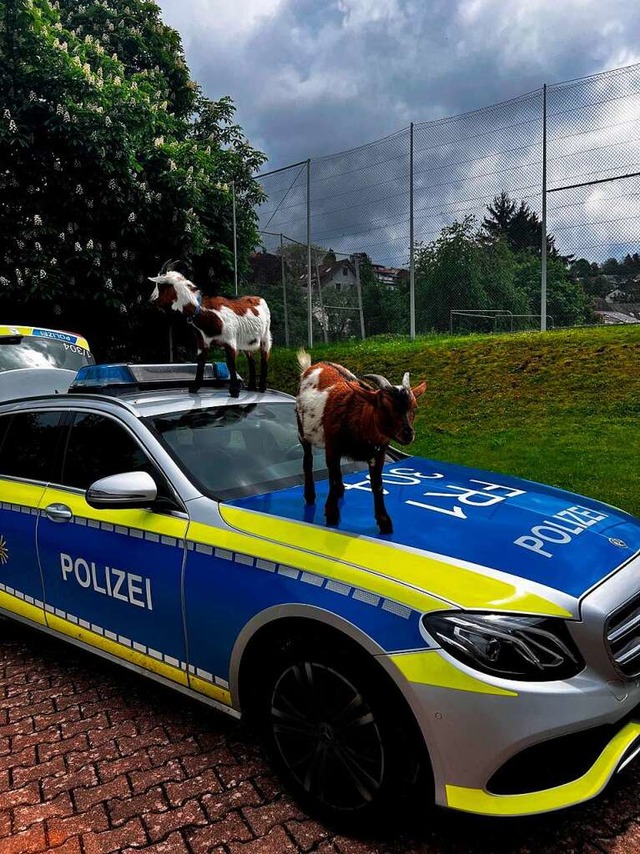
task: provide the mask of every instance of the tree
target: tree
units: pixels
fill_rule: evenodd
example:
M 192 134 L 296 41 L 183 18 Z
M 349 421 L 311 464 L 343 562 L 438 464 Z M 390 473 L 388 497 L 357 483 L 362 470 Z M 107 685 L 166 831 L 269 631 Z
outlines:
M 416 313 L 422 329 L 449 330 L 452 310 L 481 309 L 507 311 L 517 314 L 527 313 L 528 301 L 522 289 L 517 287 L 514 281 L 516 265 L 514 255 L 502 239 L 488 245 L 483 234 L 477 231 L 474 217 L 468 215 L 464 220 L 443 228 L 440 237 L 425 246 L 416 247 Z M 485 328 L 494 329 L 494 321 L 490 318 Z M 481 323 L 474 322 L 474 329 L 484 328 Z
M 3 105 L 0 120 L 0 163 L 7 164 L 0 174 L 0 304 L 7 319 L 77 328 L 89 337 L 99 356 L 166 355 L 166 347 L 157 341 L 158 328 L 146 308 L 147 280 L 167 258 L 182 258 L 204 289 L 228 289 L 233 272 L 231 181 L 236 191 L 239 253 L 242 267 L 258 238 L 254 206 L 264 196 L 251 175 L 266 158 L 250 146 L 233 120 L 234 106 L 228 97 L 215 102 L 206 99 L 189 75 L 178 34 L 161 22 L 157 5 L 149 0 L 89 0 L 82 6 L 71 0 L 6 0 L 0 7 L 0 91 Z
M 550 318 L 550 322 L 557 326 L 572 326 L 595 321 L 590 301 L 580 281 L 572 279 L 561 258 L 549 258 L 547 265 L 547 314 Z M 539 259 L 524 255 L 518 261 L 515 273 L 516 284 L 528 295 L 531 313 L 540 315 L 540 270 Z
M 488 215 L 483 218 L 482 228 L 489 242 L 501 239 L 505 240 L 512 251 L 516 253 L 528 252 L 534 255 L 541 255 L 542 233 L 542 223 L 536 213 L 530 209 L 526 202 L 521 201 L 519 207 L 507 192 L 503 190 L 499 196 L 494 197 L 493 204 L 487 206 Z M 551 235 L 547 235 L 547 252 L 550 257 L 562 257 L 567 264 L 574 256 L 560 256 L 555 244 L 555 238 Z

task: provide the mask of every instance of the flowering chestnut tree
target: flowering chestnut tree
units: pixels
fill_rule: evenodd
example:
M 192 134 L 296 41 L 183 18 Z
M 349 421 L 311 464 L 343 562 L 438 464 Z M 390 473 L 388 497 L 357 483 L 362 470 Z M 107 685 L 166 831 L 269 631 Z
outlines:
M 232 183 L 235 188 L 238 250 L 241 269 L 259 238 L 254 210 L 263 193 L 252 175 L 266 158 L 249 144 L 233 120 L 235 109 L 230 97 L 211 102 L 190 78 L 178 33 L 162 23 L 156 3 L 151 0 L 5 0 L 0 6 L 0 311 L 2 322 L 38 323 L 77 329 L 89 337 L 100 357 L 153 356 L 153 325 L 149 320 L 147 275 L 154 275 L 167 259 L 182 259 L 205 290 L 228 291 L 233 276 Z

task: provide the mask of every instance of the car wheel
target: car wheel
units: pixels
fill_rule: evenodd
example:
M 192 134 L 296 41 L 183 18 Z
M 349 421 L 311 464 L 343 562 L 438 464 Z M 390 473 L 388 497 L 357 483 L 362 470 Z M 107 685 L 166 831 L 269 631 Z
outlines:
M 377 666 L 363 655 L 355 657 L 348 651 L 335 647 L 329 648 L 319 640 L 315 643 L 295 642 L 279 653 L 264 676 L 259 694 L 258 724 L 281 777 L 303 806 L 334 825 L 356 827 L 386 818 L 418 779 L 420 750 L 416 748 L 413 721 L 393 696 L 395 690 L 384 673 L 376 673 Z

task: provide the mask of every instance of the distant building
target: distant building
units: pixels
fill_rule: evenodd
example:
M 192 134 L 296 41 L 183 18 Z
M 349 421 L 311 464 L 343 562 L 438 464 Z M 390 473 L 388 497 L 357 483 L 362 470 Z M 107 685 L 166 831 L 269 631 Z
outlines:
M 251 271 L 252 282 L 257 285 L 272 285 L 281 284 L 282 280 L 282 261 L 280 256 L 265 251 L 252 253 L 249 260 Z
M 409 271 L 405 269 L 388 267 L 378 264 L 372 264 L 373 272 L 379 282 L 384 285 L 390 288 L 395 288 L 404 281 L 409 280 Z
M 312 265 L 312 285 L 317 288 L 317 283 L 316 268 L 319 275 L 321 289 L 324 290 L 329 288 L 338 292 L 354 288 L 357 284 L 357 279 L 355 265 L 350 259 L 331 261 L 317 265 L 319 266 Z M 307 275 L 303 274 L 299 280 L 302 287 L 306 289 L 307 285 Z

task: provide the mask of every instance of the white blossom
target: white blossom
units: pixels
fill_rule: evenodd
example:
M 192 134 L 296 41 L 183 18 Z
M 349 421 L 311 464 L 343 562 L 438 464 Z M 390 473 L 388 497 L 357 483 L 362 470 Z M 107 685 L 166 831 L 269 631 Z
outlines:
M 34 217 L 34 225 L 38 226 L 42 225 L 42 220 L 39 214 L 35 214 Z
M 59 235 L 60 240 L 63 241 L 66 239 L 66 236 L 64 232 L 61 232 Z
M 113 178 L 109 181 L 108 185 L 109 189 L 114 190 L 117 188 L 117 182 Z
M 35 101 L 37 97 L 36 93 L 32 90 L 31 90 L 29 94 L 29 98 L 30 102 L 31 102 Z
M 128 221 L 132 223 L 136 221 L 136 215 L 134 212 L 130 212 L 128 216 Z
M 108 290 L 113 290 L 113 283 L 111 278 L 108 278 L 105 283 L 105 288 Z
M 69 112 L 67 111 L 65 111 L 63 117 L 63 121 L 66 122 L 70 122 L 71 118 Z
M 40 279 L 45 279 L 47 274 L 46 273 L 45 271 L 41 269 L 39 272 L 39 275 Z
M 75 193 L 78 195 L 83 195 L 83 191 L 84 192 L 81 184 L 77 184 L 75 189 Z
M 42 247 L 40 243 L 36 241 L 34 244 L 34 247 L 37 252 L 38 252 L 42 251 Z
M 2 276 L 0 276 L 0 283 L 1 285 L 6 287 L 7 286 L 10 284 L 8 279 L 6 277 Z
M 171 158 L 169 161 L 169 165 L 170 171 L 175 171 L 177 168 L 176 164 Z
M 56 257 L 52 257 L 50 261 L 51 266 L 57 266 L 57 259 Z
M 112 126 L 112 122 L 110 117 L 108 116 L 106 116 L 105 120 L 105 124 L 107 127 L 111 127 Z
M 56 107 L 56 114 L 59 115 L 63 115 L 64 111 L 64 109 L 63 105 L 58 103 Z
M 120 76 L 116 75 L 113 79 L 113 81 L 114 85 L 119 86 L 120 86 L 122 82 Z
M 91 239 L 89 239 L 86 246 L 87 250 L 92 250 L 94 247 L 93 240 Z
M 163 145 L 164 143 L 164 138 L 163 136 L 159 136 L 154 139 L 154 145 L 155 147 L 159 147 Z
M 82 247 L 80 243 L 76 241 L 74 245 L 74 249 L 76 252 L 80 252 L 82 251 Z
M 17 130 L 17 126 L 14 120 L 12 118 L 9 124 L 9 130 L 12 132 L 16 132 Z

